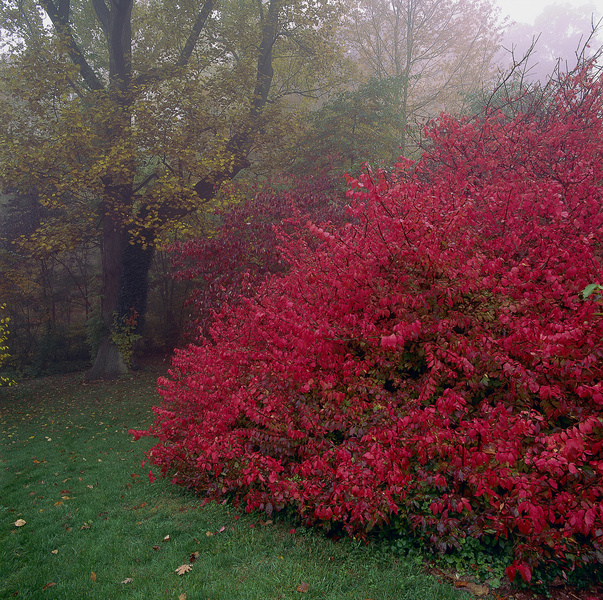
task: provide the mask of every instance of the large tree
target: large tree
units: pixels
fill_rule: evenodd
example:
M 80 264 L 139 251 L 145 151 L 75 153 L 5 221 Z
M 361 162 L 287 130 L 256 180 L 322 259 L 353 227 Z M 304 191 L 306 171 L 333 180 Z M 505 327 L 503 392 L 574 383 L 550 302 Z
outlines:
M 2 181 L 18 193 L 36 189 L 41 201 L 55 214 L 55 229 L 44 229 L 49 244 L 78 244 L 82 232 L 97 225 L 102 241 L 102 276 L 101 309 L 105 334 L 89 378 L 111 377 L 126 371 L 122 345 L 139 332 L 145 320 L 149 268 L 158 237 L 167 227 L 211 201 L 219 184 L 246 168 L 258 153 L 258 140 L 273 138 L 284 126 L 277 116 L 286 110 L 286 98 L 293 93 L 312 93 L 329 83 L 322 68 L 336 56 L 331 32 L 338 15 L 335 4 L 311 0 L 205 1 L 121 0 L 23 0 L 3 3 L 1 26 L 9 33 L 10 57 L 2 70 L 5 95 L 1 100 L 6 117 L 0 129 Z

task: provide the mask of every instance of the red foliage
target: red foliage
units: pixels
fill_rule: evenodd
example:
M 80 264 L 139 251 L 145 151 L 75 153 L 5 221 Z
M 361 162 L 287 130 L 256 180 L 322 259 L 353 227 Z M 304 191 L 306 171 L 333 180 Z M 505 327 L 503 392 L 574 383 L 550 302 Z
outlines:
M 293 505 L 306 523 L 336 523 L 359 535 L 394 521 L 446 551 L 463 537 L 490 534 L 514 540 L 515 560 L 507 572 L 529 581 L 534 568 L 553 562 L 565 569 L 603 561 L 603 323 L 596 300 L 580 298 L 586 284 L 603 281 L 601 233 L 603 222 L 603 85 L 582 71 L 562 82 L 547 114 L 513 118 L 491 113 L 479 121 L 459 121 L 443 115 L 430 133 L 432 148 L 417 164 L 401 163 L 396 174 L 371 173 L 350 182 L 351 222 L 339 229 L 310 223 L 297 237 L 283 236 L 284 256 L 292 266 L 287 276 L 270 278 L 254 296 L 223 310 L 211 329 L 215 345 L 204 340 L 176 353 L 170 378 L 159 380 L 163 403 L 148 433 L 159 440 L 148 456 L 177 482 L 211 498 L 231 495 L 251 509 L 270 511 Z M 320 247 L 308 248 L 318 238 Z
M 196 340 L 199 331 L 207 336 L 214 316 L 221 308 L 224 303 L 236 301 L 242 297 L 250 297 L 269 274 L 285 273 L 288 267 L 278 250 L 275 226 L 292 228 L 295 220 L 311 218 L 320 221 L 343 222 L 345 216 L 341 195 L 335 191 L 336 183 L 326 175 L 295 182 L 286 193 L 267 188 L 243 189 L 249 196 L 239 204 L 215 211 L 216 235 L 174 244 L 171 248 L 176 279 L 196 280 L 198 284 L 187 301 L 194 307 L 194 315 L 188 324 Z

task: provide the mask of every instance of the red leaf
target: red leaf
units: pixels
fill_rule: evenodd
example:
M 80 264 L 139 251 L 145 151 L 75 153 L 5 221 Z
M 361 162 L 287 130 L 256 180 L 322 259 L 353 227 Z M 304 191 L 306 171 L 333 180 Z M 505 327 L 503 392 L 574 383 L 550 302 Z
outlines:
M 526 563 L 524 562 L 520 562 L 517 567 L 517 569 L 521 575 L 522 579 L 528 583 L 531 581 L 532 575 L 532 570 L 530 566 Z

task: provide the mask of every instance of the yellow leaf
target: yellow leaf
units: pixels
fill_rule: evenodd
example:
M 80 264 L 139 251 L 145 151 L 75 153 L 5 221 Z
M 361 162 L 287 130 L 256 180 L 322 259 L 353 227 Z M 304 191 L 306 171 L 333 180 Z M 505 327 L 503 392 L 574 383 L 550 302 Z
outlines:
M 96 574 L 92 571 L 90 577 L 91 581 L 95 582 L 97 579 L 97 578 Z

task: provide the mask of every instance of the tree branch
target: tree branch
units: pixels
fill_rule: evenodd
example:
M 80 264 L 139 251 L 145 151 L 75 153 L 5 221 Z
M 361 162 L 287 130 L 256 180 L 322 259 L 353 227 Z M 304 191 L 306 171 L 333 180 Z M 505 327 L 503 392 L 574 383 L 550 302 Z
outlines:
M 213 0 L 206 0 L 201 10 L 196 19 L 195 23 L 176 64 L 177 67 L 182 67 L 187 64 L 199 38 L 201 32 L 206 23 L 208 18 L 212 11 L 214 6 Z
M 81 76 L 88 87 L 92 90 L 103 90 L 104 86 L 86 60 L 75 39 L 68 20 L 69 0 L 60 0 L 59 8 L 57 8 L 52 0 L 40 0 L 40 4 L 50 18 L 57 33 L 65 42 L 69 56 L 74 64 L 79 68 Z
M 108 35 L 110 28 L 110 12 L 104 0 L 92 0 L 92 4 L 98 19 L 106 35 Z
M 207 21 L 214 7 L 214 0 L 206 0 L 196 19 L 190 34 L 182 50 L 178 59 L 175 63 L 163 65 L 155 68 L 150 69 L 146 72 L 138 75 L 133 82 L 135 86 L 145 85 L 173 77 L 177 75 L 182 67 L 186 66 L 199 38 L 201 32 Z M 93 0 L 96 2 L 101 2 L 104 0 Z

